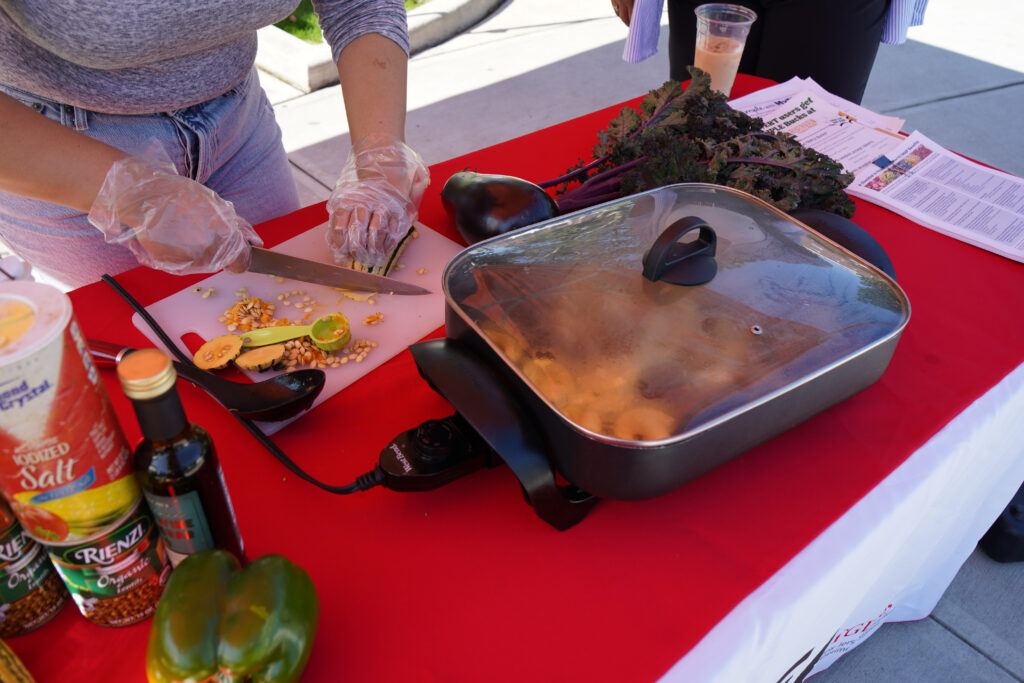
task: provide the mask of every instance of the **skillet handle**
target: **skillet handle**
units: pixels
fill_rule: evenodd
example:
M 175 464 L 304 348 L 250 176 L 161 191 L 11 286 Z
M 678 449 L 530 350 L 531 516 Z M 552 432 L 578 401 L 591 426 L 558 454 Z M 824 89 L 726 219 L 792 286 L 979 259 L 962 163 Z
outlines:
M 524 495 L 539 517 L 559 530 L 565 530 L 581 521 L 597 501 L 594 497 L 572 486 L 561 486 L 556 480 L 552 465 L 544 453 L 544 446 L 537 434 L 537 426 L 501 379 L 468 347 L 453 340 L 442 338 L 420 342 L 409 347 L 420 373 L 432 388 L 449 401 L 469 424 L 513 471 L 522 486 Z
M 862 227 L 850 220 L 833 213 L 817 209 L 799 208 L 790 212 L 791 216 L 870 263 L 890 277 L 894 281 L 898 280 L 892 262 L 880 243 Z

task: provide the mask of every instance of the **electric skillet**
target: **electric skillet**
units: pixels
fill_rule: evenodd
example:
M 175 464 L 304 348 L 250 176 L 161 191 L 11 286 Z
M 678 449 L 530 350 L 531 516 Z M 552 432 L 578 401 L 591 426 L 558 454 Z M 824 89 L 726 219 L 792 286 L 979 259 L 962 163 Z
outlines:
M 581 520 L 597 498 L 646 499 L 662 495 L 874 383 L 884 372 L 910 315 L 910 305 L 880 247 L 853 223 L 838 219 L 854 230 L 828 238 L 799 220 L 746 193 L 719 185 L 683 184 L 664 187 L 549 220 L 472 245 L 450 260 L 442 279 L 446 298 L 446 337 L 410 346 L 421 376 L 456 408 L 449 420 L 433 420 L 399 436 L 385 451 L 423 467 L 452 468 L 449 479 L 479 464 L 507 463 L 519 479 L 526 499 L 542 519 L 563 530 Z M 874 265 L 838 243 L 870 253 Z M 819 219 L 812 211 L 803 215 L 809 223 Z

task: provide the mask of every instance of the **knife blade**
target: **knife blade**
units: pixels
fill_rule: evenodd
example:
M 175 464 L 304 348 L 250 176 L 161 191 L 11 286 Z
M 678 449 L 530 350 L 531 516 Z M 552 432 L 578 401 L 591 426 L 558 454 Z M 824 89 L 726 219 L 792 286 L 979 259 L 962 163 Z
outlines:
M 322 263 L 280 253 L 257 247 L 252 247 L 250 264 L 247 271 L 272 275 L 305 282 L 353 290 L 402 295 L 414 295 L 431 294 L 430 290 L 386 277 Z

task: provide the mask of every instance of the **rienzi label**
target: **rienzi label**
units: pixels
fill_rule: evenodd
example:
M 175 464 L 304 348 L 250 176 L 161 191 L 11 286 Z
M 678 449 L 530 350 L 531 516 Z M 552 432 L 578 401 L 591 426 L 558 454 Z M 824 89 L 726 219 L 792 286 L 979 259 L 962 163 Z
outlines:
M 0 602 L 8 604 L 16 602 L 30 593 L 40 585 L 43 580 L 54 572 L 44 549 L 23 533 L 20 525 L 14 524 L 0 534 Z
M 155 526 L 143 507 L 110 533 L 90 542 L 71 547 L 49 547 L 50 557 L 70 590 L 74 593 L 97 598 L 108 598 L 126 593 L 160 573 L 164 565 L 163 552 Z

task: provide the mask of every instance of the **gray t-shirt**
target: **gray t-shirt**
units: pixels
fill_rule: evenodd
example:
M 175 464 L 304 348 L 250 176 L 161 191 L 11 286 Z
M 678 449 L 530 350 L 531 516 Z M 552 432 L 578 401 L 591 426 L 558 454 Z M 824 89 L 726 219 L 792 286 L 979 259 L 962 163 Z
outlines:
M 296 0 L 81 0 L 0 0 L 0 83 L 64 103 L 96 111 L 118 114 L 144 114 L 185 108 L 217 96 L 238 85 L 254 66 L 258 29 L 287 17 L 297 5 Z M 366 33 L 381 33 L 408 51 L 406 16 L 403 0 L 313 0 L 325 38 L 331 46 L 335 59 L 351 40 Z

